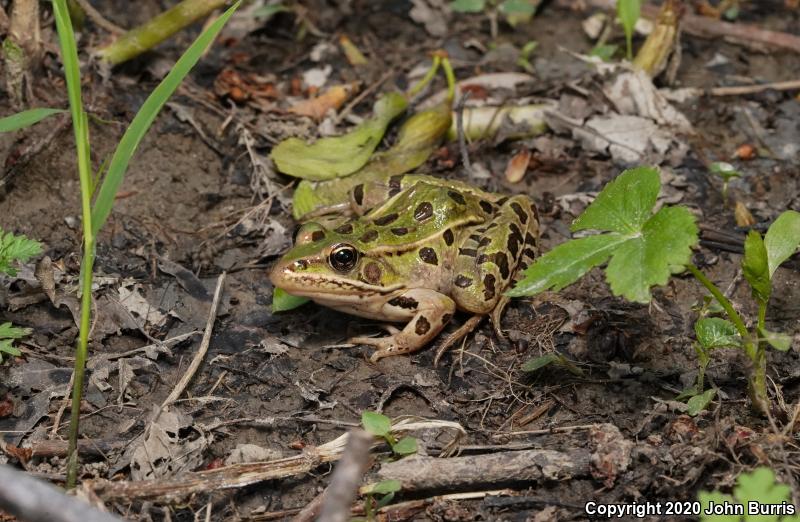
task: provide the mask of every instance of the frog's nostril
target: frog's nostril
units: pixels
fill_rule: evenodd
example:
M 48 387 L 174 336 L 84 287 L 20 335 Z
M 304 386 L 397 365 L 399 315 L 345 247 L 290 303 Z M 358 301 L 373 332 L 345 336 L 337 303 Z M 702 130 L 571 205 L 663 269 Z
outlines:
M 293 271 L 298 271 L 305 270 L 308 266 L 308 262 L 304 260 L 296 260 L 290 268 Z

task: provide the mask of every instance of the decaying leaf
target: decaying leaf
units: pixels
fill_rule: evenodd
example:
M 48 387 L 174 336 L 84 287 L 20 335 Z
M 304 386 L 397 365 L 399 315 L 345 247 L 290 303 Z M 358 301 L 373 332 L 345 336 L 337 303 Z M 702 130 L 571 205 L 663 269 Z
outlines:
M 735 204 L 734 215 L 737 226 L 742 227 L 751 227 L 755 225 L 756 221 L 752 214 L 747 207 L 743 202 L 737 200 Z
M 202 431 L 196 428 L 191 417 L 174 409 L 169 409 L 158 414 L 156 421 L 151 424 L 147 433 L 147 437 L 134 449 L 130 463 L 131 471 L 131 479 L 136 480 L 143 480 L 170 477 L 196 469 L 202 463 L 203 453 L 212 441 Z
M 530 163 L 531 155 L 530 149 L 525 148 L 514 155 L 507 165 L 505 172 L 505 178 L 510 183 L 518 183 L 523 179 Z
M 299 102 L 288 109 L 289 112 L 303 116 L 308 116 L 320 122 L 330 110 L 338 110 L 344 103 L 349 98 L 357 91 L 357 83 L 345 85 L 337 85 L 328 89 L 322 94 L 313 98 Z

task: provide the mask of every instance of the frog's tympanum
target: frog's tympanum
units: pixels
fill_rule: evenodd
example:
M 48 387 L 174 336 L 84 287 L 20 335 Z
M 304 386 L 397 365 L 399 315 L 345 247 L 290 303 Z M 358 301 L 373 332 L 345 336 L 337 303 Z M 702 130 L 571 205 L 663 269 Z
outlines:
M 413 352 L 421 348 L 440 332 L 458 309 L 478 314 L 491 314 L 496 325 L 507 299 L 503 293 L 537 255 L 539 227 L 537 211 L 531 200 L 523 194 L 510 197 L 482 191 L 464 183 L 427 176 L 410 174 L 355 186 L 350 192 L 349 210 L 352 217 L 340 219 L 334 224 L 306 223 L 298 232 L 295 246 L 280 259 L 271 272 L 271 283 L 291 294 L 307 297 L 322 305 L 351 314 L 391 322 L 407 322 L 403 329 L 387 326 L 390 335 L 378 338 L 358 337 L 349 341 L 377 347 L 372 359 Z

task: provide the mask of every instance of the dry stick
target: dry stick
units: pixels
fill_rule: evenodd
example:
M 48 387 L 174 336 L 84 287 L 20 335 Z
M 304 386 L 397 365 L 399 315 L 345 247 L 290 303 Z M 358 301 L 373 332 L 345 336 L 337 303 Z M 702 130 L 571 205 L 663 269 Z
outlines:
M 355 500 L 362 477 L 368 466 L 370 447 L 373 441 L 373 437 L 362 430 L 352 430 L 350 434 L 347 445 L 342 456 L 333 473 L 330 484 L 326 490 L 322 503 L 320 515 L 316 522 L 345 522 L 350 518 L 351 504 Z
M 125 30 L 106 19 L 101 13 L 90 4 L 88 0 L 75 0 L 91 21 L 98 26 L 115 35 L 123 34 Z
M 732 86 L 712 88 L 709 92 L 713 95 L 717 96 L 740 95 L 757 93 L 772 89 L 780 91 L 793 90 L 800 90 L 800 80 L 791 80 L 762 84 L 752 85 Z
M 59 489 L 45 482 L 32 478 L 26 473 L 16 470 L 9 466 L 0 465 L 0 514 L 4 511 L 26 522 L 120 522 L 120 519 L 108 513 L 103 512 L 73 497 L 66 495 Z
M 205 331 L 199 348 L 188 369 L 174 389 L 161 405 L 161 411 L 164 410 L 181 396 L 203 361 L 208 350 L 214 323 L 216 319 L 219 304 L 226 273 L 222 272 L 218 279 Z
M 494 485 L 520 481 L 540 483 L 557 480 L 561 481 L 590 475 L 592 454 L 589 450 L 581 448 L 568 452 L 548 450 L 531 450 L 449 458 L 445 459 L 418 456 L 406 458 L 399 461 L 383 464 L 377 474 L 383 480 L 399 480 L 402 484 L 403 491 L 413 491 L 441 489 L 446 491 L 484 485 Z

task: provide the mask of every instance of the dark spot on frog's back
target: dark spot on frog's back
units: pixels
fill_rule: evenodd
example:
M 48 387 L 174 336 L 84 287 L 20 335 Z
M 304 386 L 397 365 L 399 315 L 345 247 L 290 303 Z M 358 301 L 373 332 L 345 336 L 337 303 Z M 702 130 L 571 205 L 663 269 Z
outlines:
M 465 288 L 470 286 L 471 284 L 472 286 L 473 281 L 472 279 L 466 276 L 460 274 L 455 278 L 454 283 L 455 285 L 461 288 Z
M 353 231 L 353 225 L 350 223 L 346 223 L 336 228 L 335 231 L 336 232 L 340 234 L 351 234 Z
M 404 176 L 405 175 L 395 175 L 390 177 L 388 185 L 389 187 L 389 192 L 388 194 L 390 197 L 395 195 L 400 192 L 401 188 L 401 182 Z
M 366 243 L 368 243 L 375 240 L 379 235 L 377 230 L 373 229 L 367 231 L 360 237 L 360 241 Z
M 380 266 L 377 263 L 371 262 L 365 266 L 364 271 L 364 277 L 366 281 L 372 284 L 377 284 L 380 280 L 382 273 Z
M 484 287 L 484 300 L 488 301 L 494 298 L 496 294 L 495 284 L 496 280 L 495 276 L 491 274 L 487 274 L 484 279 L 483 283 Z
M 425 262 L 434 266 L 438 265 L 438 258 L 434 249 L 428 247 L 424 247 L 420 249 L 419 254 L 420 259 Z
M 423 335 L 427 333 L 430 329 L 430 323 L 424 316 L 420 316 L 417 320 L 415 326 L 415 332 L 419 335 Z
M 450 190 L 449 192 L 448 190 L 448 195 L 452 200 L 461 205 L 465 205 L 466 203 L 464 196 L 460 193 L 455 191 Z
M 311 233 L 311 240 L 314 242 L 320 241 L 324 239 L 325 239 L 325 235 L 324 231 L 318 230 Z
M 453 230 L 448 229 L 446 230 L 445 230 L 443 234 L 443 238 L 447 246 L 451 246 L 453 244 L 454 240 L 454 235 L 452 231 Z
M 469 257 L 477 257 L 478 254 L 476 249 L 464 248 L 459 248 L 459 255 L 461 255 Z
M 416 309 L 418 306 L 418 302 L 414 299 L 409 297 L 399 296 L 388 301 L 389 305 L 395 306 L 406 309 Z
M 480 207 L 487 213 L 492 213 L 494 209 L 492 205 L 489 201 L 483 200 L 482 199 L 479 203 Z
M 516 202 L 512 202 L 510 205 L 512 209 L 517 215 L 523 225 L 527 223 L 528 219 L 527 213 L 525 212 L 520 204 Z
M 433 214 L 433 205 L 429 202 L 421 202 L 416 208 L 414 212 L 414 219 L 419 222 L 425 221 L 430 218 Z
M 353 190 L 353 197 L 356 204 L 360 206 L 363 204 L 364 190 L 364 184 L 360 184 L 355 186 Z
M 399 217 L 397 213 L 391 213 L 384 216 L 375 219 L 374 222 L 377 225 L 382 226 L 387 225 L 395 221 Z
M 398 227 L 396 228 L 392 228 L 391 231 L 394 235 L 401 236 L 406 235 L 408 232 L 408 228 L 404 227 Z

